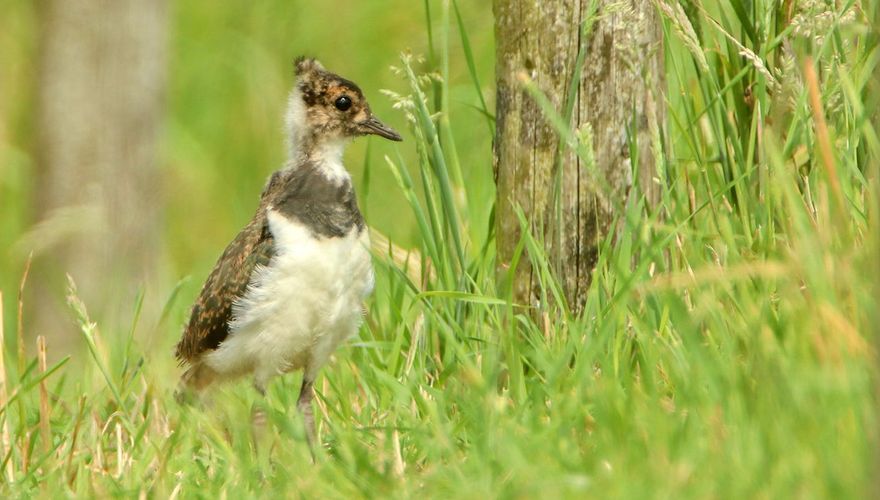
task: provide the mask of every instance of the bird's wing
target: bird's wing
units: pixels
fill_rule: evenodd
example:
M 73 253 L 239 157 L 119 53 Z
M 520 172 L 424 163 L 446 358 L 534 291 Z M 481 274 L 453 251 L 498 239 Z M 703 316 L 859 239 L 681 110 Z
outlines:
M 234 302 L 245 293 L 254 271 L 258 265 L 267 266 L 274 252 L 274 239 L 268 227 L 265 212 L 262 207 L 251 221 L 227 247 L 208 277 L 192 310 L 190 320 L 176 349 L 176 356 L 181 363 L 194 362 L 205 352 L 216 348 L 227 338 Z

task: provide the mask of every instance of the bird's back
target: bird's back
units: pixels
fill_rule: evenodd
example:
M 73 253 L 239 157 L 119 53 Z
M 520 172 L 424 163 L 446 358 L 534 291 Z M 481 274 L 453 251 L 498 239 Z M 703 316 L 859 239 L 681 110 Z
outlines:
M 187 362 L 194 363 L 206 352 L 217 348 L 229 336 L 229 323 L 232 319 L 233 305 L 245 292 L 254 272 L 258 265 L 268 265 L 274 252 L 274 239 L 268 228 L 264 211 L 261 206 L 248 225 L 240 231 L 236 237 L 226 248 L 205 282 L 190 314 L 190 319 L 176 348 L 176 356 L 181 363 Z

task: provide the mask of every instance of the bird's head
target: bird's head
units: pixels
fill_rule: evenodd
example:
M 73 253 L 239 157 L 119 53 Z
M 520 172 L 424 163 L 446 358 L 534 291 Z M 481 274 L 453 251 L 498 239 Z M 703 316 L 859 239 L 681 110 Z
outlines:
M 300 57 L 295 62 L 296 83 L 289 99 L 286 121 L 292 149 L 297 150 L 319 147 L 324 143 L 333 142 L 343 142 L 354 137 L 371 134 L 377 135 L 393 141 L 402 141 L 401 135 L 374 116 L 367 101 L 359 87 L 355 83 L 327 70 L 316 59 Z

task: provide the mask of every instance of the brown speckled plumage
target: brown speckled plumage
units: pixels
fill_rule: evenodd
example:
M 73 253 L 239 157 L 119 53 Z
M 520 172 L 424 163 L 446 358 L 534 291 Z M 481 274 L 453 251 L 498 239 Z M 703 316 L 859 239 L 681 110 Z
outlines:
M 273 238 L 267 224 L 265 207 L 272 193 L 277 191 L 280 178 L 277 172 L 264 190 L 259 207 L 252 219 L 226 248 L 208 277 L 191 312 L 190 320 L 176 349 L 176 356 L 181 363 L 194 362 L 207 350 L 214 349 L 228 336 L 233 304 L 245 292 L 257 265 L 268 265 L 273 253 Z

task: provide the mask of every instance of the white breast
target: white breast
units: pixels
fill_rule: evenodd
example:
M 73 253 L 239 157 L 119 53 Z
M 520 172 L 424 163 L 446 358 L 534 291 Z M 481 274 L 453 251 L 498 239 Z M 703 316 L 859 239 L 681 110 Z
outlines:
M 363 313 L 363 300 L 372 290 L 374 281 L 369 248 L 368 231 L 354 227 L 346 236 L 339 238 L 315 238 L 305 226 L 269 209 L 268 214 L 269 228 L 275 239 L 275 254 L 268 266 L 256 270 L 247 294 L 234 305 L 229 338 L 215 351 L 205 357 L 204 361 L 217 372 L 231 376 L 254 372 L 258 383 L 264 383 L 271 377 L 281 372 L 302 368 L 314 375 L 340 342 L 357 332 Z

